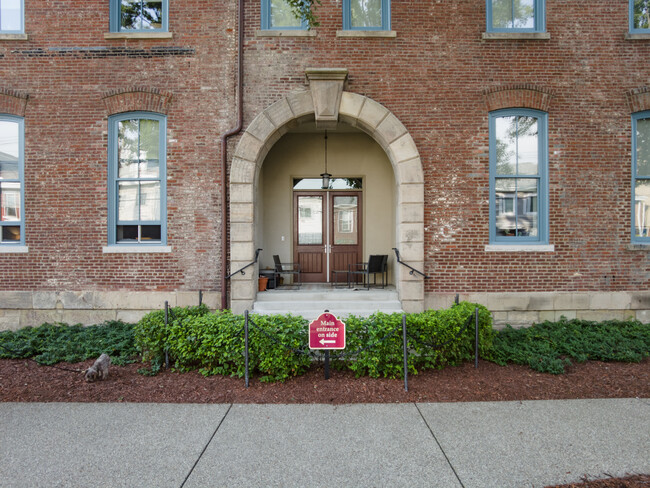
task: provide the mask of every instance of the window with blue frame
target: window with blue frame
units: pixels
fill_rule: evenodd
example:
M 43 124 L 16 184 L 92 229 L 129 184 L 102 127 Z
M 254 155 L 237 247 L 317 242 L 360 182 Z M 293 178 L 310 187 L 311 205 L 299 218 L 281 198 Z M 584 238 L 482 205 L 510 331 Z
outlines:
M 390 0 L 343 0 L 343 30 L 390 30 Z
M 487 28 L 488 32 L 545 32 L 545 0 L 487 0 Z
M 109 204 L 108 225 L 109 244 L 166 244 L 166 120 L 164 115 L 142 112 L 115 115 L 109 118 L 108 185 Z
M 650 244 L 650 110 L 632 115 L 632 132 L 633 136 L 632 147 L 633 162 L 632 197 L 632 242 Z
M 0 246 L 11 245 L 24 245 L 24 123 L 22 118 L 0 114 Z
M 23 0 L 0 0 L 0 33 L 4 34 L 11 33 L 24 33 L 24 5 Z
M 261 28 L 264 30 L 307 29 L 307 21 L 297 18 L 290 4 L 285 0 L 262 0 L 261 7 L 261 18 L 262 24 Z
M 547 113 L 526 109 L 506 109 L 490 113 L 489 125 L 490 135 L 490 242 L 497 244 L 548 244 L 548 166 Z
M 110 25 L 111 32 L 168 32 L 168 0 L 111 0 Z
M 631 33 L 650 33 L 650 0 L 629 0 L 629 14 L 630 24 L 629 28 Z

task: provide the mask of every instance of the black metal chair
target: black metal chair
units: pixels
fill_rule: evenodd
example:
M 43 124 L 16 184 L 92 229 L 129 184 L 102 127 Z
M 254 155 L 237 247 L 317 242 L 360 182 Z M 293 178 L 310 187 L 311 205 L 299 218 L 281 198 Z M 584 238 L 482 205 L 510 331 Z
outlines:
M 363 284 L 368 290 L 370 287 L 370 275 L 373 274 L 373 285 L 377 287 L 377 274 L 381 274 L 381 287 L 384 288 L 387 283 L 387 265 L 388 255 L 370 255 L 367 263 L 349 264 L 349 280 L 352 281 L 352 277 L 357 276 L 363 276 Z
M 285 274 L 293 275 L 295 276 L 294 280 L 292 284 L 297 286 L 301 285 L 300 267 L 300 263 L 282 263 L 278 255 L 273 255 L 273 258 L 275 266 L 276 283 L 276 287 L 279 286 L 280 280 L 280 275 Z

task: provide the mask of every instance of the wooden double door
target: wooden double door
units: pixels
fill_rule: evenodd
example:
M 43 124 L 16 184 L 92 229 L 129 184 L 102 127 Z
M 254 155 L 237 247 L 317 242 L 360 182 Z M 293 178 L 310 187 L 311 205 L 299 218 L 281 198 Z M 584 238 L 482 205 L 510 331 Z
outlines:
M 301 281 L 306 282 L 329 282 L 332 278 L 332 270 L 347 270 L 349 264 L 362 262 L 362 191 L 333 191 L 294 191 L 293 201 L 294 217 L 293 236 L 294 262 L 301 264 Z M 337 281 L 346 281 L 348 277 L 343 273 L 336 273 Z

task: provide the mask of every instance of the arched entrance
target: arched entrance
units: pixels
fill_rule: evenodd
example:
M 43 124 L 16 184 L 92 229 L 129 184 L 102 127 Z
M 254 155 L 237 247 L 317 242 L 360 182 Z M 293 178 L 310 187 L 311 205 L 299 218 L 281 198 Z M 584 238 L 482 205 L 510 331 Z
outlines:
M 424 184 L 422 167 L 418 151 L 412 138 L 402 123 L 386 108 L 369 98 L 355 93 L 328 89 L 316 91 L 312 84 L 311 89 L 292 93 L 268 107 L 254 119 L 241 138 L 233 156 L 230 179 L 230 245 L 231 269 L 238 269 L 253 260 L 259 237 L 259 203 L 257 188 L 263 163 L 271 147 L 292 128 L 306 122 L 318 121 L 314 103 L 334 105 L 338 112 L 334 117 L 338 120 L 363 131 L 378 143 L 385 152 L 393 170 L 396 188 L 395 227 L 394 231 L 396 246 L 400 252 L 402 260 L 419 269 L 424 269 Z M 422 279 L 395 265 L 392 270 L 403 310 L 410 312 L 421 311 L 424 307 L 424 285 Z M 257 292 L 257 275 L 253 273 L 233 275 L 231 285 L 231 308 L 238 313 L 251 308 Z

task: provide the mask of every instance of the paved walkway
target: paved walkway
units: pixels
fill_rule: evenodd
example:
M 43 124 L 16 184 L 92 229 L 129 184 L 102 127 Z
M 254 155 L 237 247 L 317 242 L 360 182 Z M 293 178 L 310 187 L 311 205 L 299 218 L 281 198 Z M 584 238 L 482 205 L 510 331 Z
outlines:
M 410 487 L 536 487 L 579 480 L 583 474 L 620 476 L 629 473 L 650 473 L 650 399 L 590 400 L 414 404 L 318 405 L 74 404 L 0 403 L 0 487 L 205 487 L 222 486 L 269 487 L 369 486 Z

